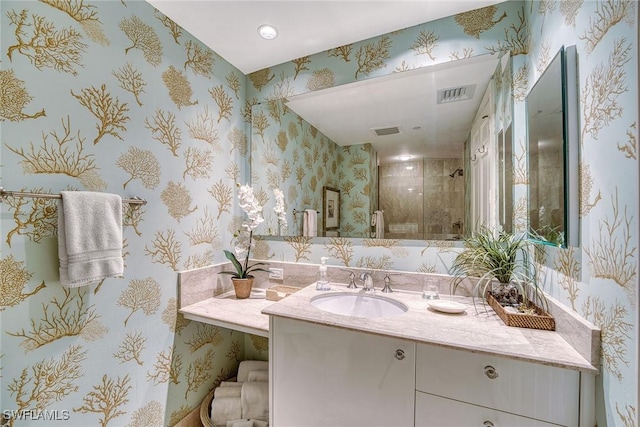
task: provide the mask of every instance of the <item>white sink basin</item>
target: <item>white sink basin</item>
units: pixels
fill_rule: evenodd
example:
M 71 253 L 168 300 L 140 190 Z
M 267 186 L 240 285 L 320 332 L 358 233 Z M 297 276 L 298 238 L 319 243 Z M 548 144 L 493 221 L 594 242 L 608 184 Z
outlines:
M 321 310 L 340 315 L 369 318 L 388 317 L 399 315 L 407 311 L 408 307 L 400 302 L 392 299 L 380 296 L 361 293 L 352 293 L 334 292 L 336 293 L 322 294 L 311 298 L 311 304 Z

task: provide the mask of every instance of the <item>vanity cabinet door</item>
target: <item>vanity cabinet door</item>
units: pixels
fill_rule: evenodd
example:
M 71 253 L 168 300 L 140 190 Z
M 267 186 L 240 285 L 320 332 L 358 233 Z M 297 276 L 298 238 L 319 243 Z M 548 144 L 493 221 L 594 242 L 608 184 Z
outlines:
M 453 400 L 416 391 L 416 404 L 415 427 L 552 427 L 557 425 L 492 409 Z
M 272 425 L 279 427 L 342 427 L 375 426 L 414 427 L 415 367 L 415 343 L 402 340 L 272 316 L 270 330 L 270 368 L 272 376 Z
M 419 344 L 417 349 L 416 390 L 469 403 L 568 426 L 578 426 L 579 404 L 580 373 L 577 371 L 501 357 L 469 352 L 430 345 Z

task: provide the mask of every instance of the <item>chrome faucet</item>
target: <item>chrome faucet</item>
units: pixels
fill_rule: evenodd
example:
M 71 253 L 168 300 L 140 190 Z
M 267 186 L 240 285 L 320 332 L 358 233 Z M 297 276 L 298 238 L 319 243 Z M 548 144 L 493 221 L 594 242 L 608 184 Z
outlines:
M 364 272 L 360 274 L 360 279 L 363 280 L 363 289 L 365 292 L 369 292 L 371 293 L 375 292 L 372 275 L 368 272 Z

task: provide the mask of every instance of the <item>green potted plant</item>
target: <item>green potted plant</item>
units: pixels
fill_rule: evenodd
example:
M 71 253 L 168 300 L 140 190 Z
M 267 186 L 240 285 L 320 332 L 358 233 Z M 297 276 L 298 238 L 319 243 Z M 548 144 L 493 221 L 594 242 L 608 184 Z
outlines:
M 515 234 L 493 230 L 487 227 L 481 227 L 464 240 L 465 248 L 456 257 L 452 266 L 452 289 L 453 293 L 466 279 L 474 282 L 472 297 L 481 296 L 496 312 L 508 326 L 531 327 L 541 329 L 554 329 L 555 325 L 552 318 L 547 313 L 547 301 L 538 285 L 537 267 L 532 256 L 532 242 L 528 240 L 526 234 Z M 527 318 L 526 316 L 532 317 L 540 319 Z M 550 318 L 551 322 L 543 319 Z
M 237 299 L 249 298 L 253 284 L 254 277 L 251 273 L 258 271 L 263 271 L 268 272 L 268 270 L 260 267 L 269 264 L 264 262 L 259 262 L 249 265 L 249 260 L 250 252 L 254 244 L 253 239 L 253 232 L 257 226 L 264 221 L 262 214 L 262 207 L 258 202 L 253 193 L 253 189 L 248 185 L 242 185 L 239 190 L 239 205 L 246 214 L 247 218 L 242 224 L 241 230 L 234 236 L 236 240 L 235 253 L 227 250 L 223 250 L 226 258 L 230 260 L 234 268 L 234 271 L 222 271 L 218 274 L 226 274 L 231 275 L 231 279 L 234 286 L 234 289 Z M 244 260 L 241 264 L 237 257 L 244 256 Z

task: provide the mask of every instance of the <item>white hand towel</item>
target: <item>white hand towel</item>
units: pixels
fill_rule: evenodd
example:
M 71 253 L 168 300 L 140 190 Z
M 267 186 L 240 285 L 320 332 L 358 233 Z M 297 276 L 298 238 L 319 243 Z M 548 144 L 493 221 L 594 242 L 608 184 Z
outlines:
M 268 421 L 264 420 L 253 420 L 253 427 L 268 427 Z
M 256 382 L 254 381 L 268 382 L 269 380 L 269 374 L 268 370 L 253 370 L 248 373 L 248 377 L 247 382 Z
M 229 385 L 217 387 L 214 392 L 214 399 L 218 398 L 231 397 L 235 397 L 237 398 L 241 397 L 241 393 L 242 383 L 237 383 L 234 385 Z
M 310 209 L 305 209 L 303 216 L 303 236 L 308 237 L 317 237 L 317 211 Z
M 119 195 L 104 193 L 73 191 L 61 191 L 62 198 L 58 208 L 58 246 L 60 281 L 62 285 L 69 287 L 77 287 L 93 283 L 111 277 L 121 277 L 124 273 L 124 263 L 122 253 L 122 200 Z
M 211 407 L 211 418 L 215 426 L 222 426 L 226 427 L 227 421 L 232 420 L 236 420 L 242 418 L 242 407 L 241 398 L 225 397 L 218 399 L 214 398 Z
M 373 238 L 384 239 L 384 220 L 383 211 L 377 210 L 373 213 L 372 218 L 371 225 L 375 227 L 375 230 L 373 234 Z
M 250 418 L 260 420 L 268 420 L 269 398 L 269 382 L 247 382 L 243 384 L 241 393 L 242 411 L 242 418 Z
M 237 381 L 241 383 L 248 381 L 248 376 L 249 372 L 257 370 L 268 370 L 268 361 L 250 360 L 245 360 L 240 362 L 238 370 Z

